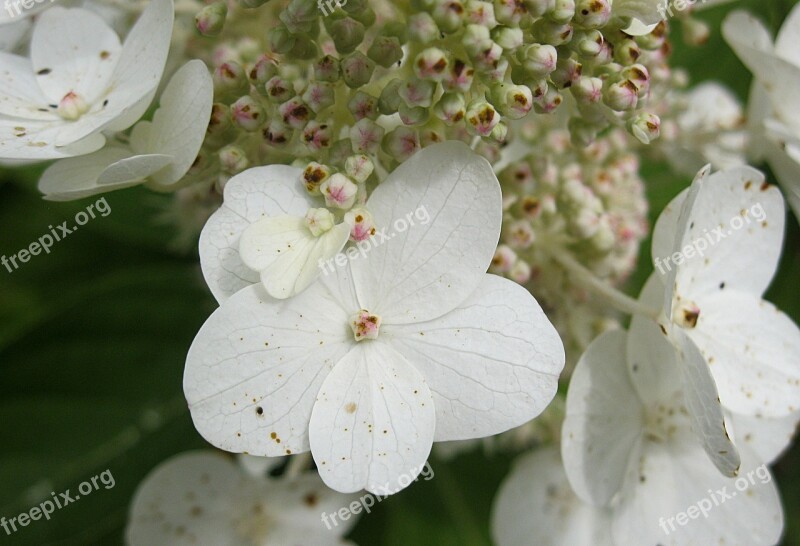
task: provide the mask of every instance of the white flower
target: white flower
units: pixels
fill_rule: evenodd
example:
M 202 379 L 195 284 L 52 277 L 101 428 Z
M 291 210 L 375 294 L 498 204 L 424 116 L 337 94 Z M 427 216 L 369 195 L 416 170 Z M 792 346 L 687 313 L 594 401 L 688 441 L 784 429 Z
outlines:
M 29 33 L 31 26 L 31 21 L 28 19 L 23 19 L 4 25 L 0 24 L 0 52 L 11 52 L 17 50 Z
M 543 448 L 518 458 L 508 476 L 504 479 L 493 505 L 491 525 L 493 537 L 498 546 L 613 546 L 611 535 L 611 510 L 599 508 L 583 501 L 575 495 L 568 481 L 557 448 Z
M 27 0 L 23 2 L 22 0 L 4 0 L 0 7 L 0 27 L 8 26 L 25 20 L 51 6 L 60 0 Z
M 203 61 L 195 60 L 189 62 L 176 72 L 162 94 L 159 107 L 151 121 L 141 121 L 133 127 L 129 144 L 116 143 L 96 152 L 84 156 L 57 161 L 44 172 L 38 186 L 46 199 L 56 201 L 77 199 L 92 195 L 147 182 L 157 188 L 169 187 L 181 180 L 193 164 L 202 145 L 213 102 L 213 82 Z
M 612 532 L 615 545 L 660 544 L 673 546 L 696 544 L 722 544 L 773 545 L 779 540 L 783 525 L 783 516 L 777 489 L 767 468 L 745 442 L 738 445 L 743 460 L 737 479 L 722 476 L 708 458 L 693 432 L 683 391 L 683 383 L 672 359 L 661 359 L 660 355 L 672 356 L 672 350 L 656 326 L 644 340 L 641 333 L 608 332 L 596 340 L 582 357 L 573 375 L 567 399 L 567 416 L 563 427 L 562 450 L 567 475 L 576 493 L 583 500 L 612 509 Z M 627 349 L 634 338 L 636 343 L 649 343 L 650 352 L 634 357 Z
M 346 244 L 350 234 L 350 225 L 344 222 L 326 229 L 331 222 L 330 212 L 319 208 L 323 203 L 321 197 L 312 197 L 301 185 L 303 170 L 283 165 L 271 165 L 247 170 L 231 178 L 225 186 L 223 206 L 211 216 L 201 232 L 200 243 L 200 256 L 203 273 L 209 287 L 220 304 L 244 287 L 261 282 L 271 297 L 282 299 L 296 295 L 306 289 L 322 272 L 321 264 L 335 256 Z
M 100 131 L 119 131 L 128 128 L 143 115 L 154 96 L 163 71 L 170 43 L 174 16 L 172 0 L 152 0 L 121 46 L 118 35 L 96 14 L 83 8 L 67 9 L 57 6 L 45 11 L 37 21 L 33 31 L 30 59 L 6 53 L 0 53 L 0 70 L 5 74 L 0 84 L 0 157 L 10 159 L 51 159 L 86 154 L 101 148 L 106 140 Z
M 612 5 L 612 14 L 621 17 L 631 17 L 646 25 L 655 24 L 664 19 L 664 15 L 660 12 L 658 8 L 663 5 L 663 0 L 613 0 Z
M 800 218 L 800 95 L 797 91 L 800 86 L 800 6 L 795 6 L 774 41 L 765 27 L 758 19 L 743 11 L 737 11 L 729 15 L 723 23 L 723 36 L 742 61 L 755 76 L 750 98 L 750 117 L 754 145 L 754 159 L 766 158 L 786 191 L 787 197 L 796 214 Z
M 782 247 L 785 218 L 784 200 L 776 187 L 766 184 L 762 173 L 749 167 L 737 167 L 706 177 L 701 175 L 691 186 L 672 201 L 660 216 L 654 229 L 652 253 L 660 278 L 666 287 L 662 325 L 666 328 L 678 327 L 698 347 L 714 376 L 722 404 L 732 411 L 752 416 L 783 417 L 800 409 L 800 331 L 791 319 L 762 298 L 777 269 Z
M 139 486 L 132 503 L 126 535 L 127 543 L 134 546 L 207 544 L 217 546 L 283 546 L 287 544 L 340 545 L 347 543 L 341 539 L 355 521 L 354 517 L 330 529 L 321 523 L 321 513 L 334 512 L 348 505 L 355 497 L 335 493 L 325 487 L 316 475 L 310 474 L 294 478 L 268 478 L 261 474 L 252 474 L 249 470 L 262 470 L 248 461 L 240 466 L 230 457 L 208 450 L 180 454 L 164 462 L 151 472 Z
M 349 492 L 363 489 L 387 495 L 406 487 L 421 470 L 435 441 L 467 439 L 496 434 L 533 419 L 552 400 L 564 362 L 563 343 L 530 293 L 515 283 L 486 273 L 499 238 L 502 211 L 500 186 L 489 164 L 460 142 L 447 142 L 422 149 L 373 191 L 368 204 L 378 226 L 396 226 L 422 205 L 430 212 L 430 221 L 395 231 L 363 257 L 350 260 L 294 298 L 276 303 L 260 285 L 246 287 L 225 301 L 202 328 L 188 354 L 183 387 L 196 428 L 213 444 L 228 451 L 274 456 L 311 450 L 324 482 L 338 491 Z M 262 211 L 262 203 L 252 202 L 246 208 Z M 264 197 L 253 192 L 254 201 Z

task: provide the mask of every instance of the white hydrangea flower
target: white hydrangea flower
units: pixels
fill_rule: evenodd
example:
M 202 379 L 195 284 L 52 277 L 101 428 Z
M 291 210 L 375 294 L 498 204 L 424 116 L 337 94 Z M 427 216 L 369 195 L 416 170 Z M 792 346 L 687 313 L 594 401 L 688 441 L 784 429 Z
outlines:
M 574 546 L 578 545 L 613 546 L 611 531 L 611 513 L 609 509 L 596 507 L 580 499 L 573 491 L 567 479 L 558 449 L 552 447 L 540 449 L 522 456 L 516 460 L 510 473 L 503 481 L 493 505 L 491 523 L 492 535 L 498 546 Z
M 743 11 L 735 11 L 725 19 L 722 29 L 725 39 L 745 65 L 753 72 L 755 78 L 750 97 L 750 119 L 755 147 L 753 152 L 754 159 L 766 158 L 786 191 L 788 200 L 796 214 L 800 218 L 800 95 L 797 91 L 800 87 L 800 4 L 791 12 L 774 41 L 763 23 L 753 16 Z
M 192 166 L 203 143 L 213 101 L 213 84 L 210 74 L 202 61 L 194 60 L 186 64 L 174 74 L 161 96 L 160 107 L 155 113 L 152 121 L 140 121 L 133 128 L 129 143 L 116 143 L 101 150 L 84 156 L 57 161 L 44 172 L 38 186 L 47 200 L 61 201 L 77 199 L 143 183 L 159 188 L 170 187 L 182 179 Z
M 323 198 L 310 196 L 301 183 L 303 169 L 282 165 L 271 165 L 246 170 L 230 179 L 225 185 L 223 205 L 210 218 L 202 230 L 199 243 L 201 264 L 205 280 L 216 299 L 222 303 L 243 288 L 261 281 L 271 297 L 280 299 L 290 297 L 306 289 L 321 273 L 320 260 L 326 261 L 341 251 L 350 236 L 350 225 L 344 222 L 330 227 L 330 218 L 324 215 Z
M 706 177 L 700 176 L 691 187 L 675 198 L 659 217 L 654 230 L 652 252 L 659 277 L 666 287 L 663 326 L 680 328 L 698 347 L 714 376 L 723 406 L 733 411 L 751 416 L 784 417 L 800 409 L 800 330 L 791 319 L 762 298 L 777 269 L 783 242 L 785 215 L 784 201 L 777 188 L 766 183 L 762 173 L 749 167 L 737 167 Z
M 317 475 L 308 474 L 292 479 L 287 477 L 269 478 L 261 474 L 253 474 L 249 470 L 263 470 L 263 466 L 240 466 L 229 456 L 207 450 L 184 453 L 168 459 L 151 472 L 140 485 L 132 502 L 126 534 L 127 543 L 132 546 L 173 545 L 177 546 L 204 544 L 219 546 L 284 546 L 288 544 L 340 545 L 349 544 L 341 538 L 352 526 L 357 518 L 351 518 L 330 529 L 321 523 L 321 513 L 335 512 L 356 498 L 336 493 L 325 487 Z
M 612 512 L 612 531 L 614 544 L 662 544 L 672 546 L 695 544 L 724 544 L 773 545 L 779 540 L 783 526 L 783 514 L 777 489 L 767 468 L 745 441 L 737 444 L 743 461 L 737 478 L 728 478 L 719 473 L 693 432 L 680 374 L 670 359 L 661 359 L 660 355 L 672 355 L 671 348 L 657 327 L 642 340 L 642 332 L 628 334 L 623 331 L 608 332 L 596 340 L 582 357 L 573 375 L 567 398 L 567 416 L 563 428 L 562 449 L 567 476 L 579 497 L 598 506 L 608 506 Z M 633 357 L 626 348 L 634 337 L 637 344 L 649 343 L 650 352 Z
M 0 156 L 7 159 L 54 159 L 89 153 L 102 147 L 105 141 L 102 131 L 117 131 L 127 129 L 143 115 L 153 98 L 164 68 L 170 43 L 174 17 L 172 0 L 152 0 L 122 45 L 117 35 L 98 14 L 81 8 L 68 9 L 57 6 L 47 10 L 37 20 L 33 30 L 30 59 L 7 53 L 0 53 L 0 71 L 7 74 L 0 82 Z
M 530 293 L 514 282 L 486 274 L 498 242 L 502 214 L 500 186 L 489 164 L 462 143 L 448 142 L 424 148 L 401 166 L 373 192 L 368 205 L 378 226 L 391 226 L 422 206 L 430 213 L 430 222 L 394 232 L 363 257 L 353 259 L 290 300 L 272 301 L 260 284 L 248 286 L 226 300 L 201 329 L 188 354 L 183 387 L 196 428 L 213 444 L 228 451 L 271 456 L 311 451 L 322 478 L 332 488 L 346 493 L 362 489 L 386 495 L 406 487 L 422 470 L 433 442 L 481 437 L 502 432 L 534 418 L 552 401 L 564 362 L 564 348 L 556 332 Z M 264 210 L 262 193 L 241 193 L 239 197 L 250 209 Z

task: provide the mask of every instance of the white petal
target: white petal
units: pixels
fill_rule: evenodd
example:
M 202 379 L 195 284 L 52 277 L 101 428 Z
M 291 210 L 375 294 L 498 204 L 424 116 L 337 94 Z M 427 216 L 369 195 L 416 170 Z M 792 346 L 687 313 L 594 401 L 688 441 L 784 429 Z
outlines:
M 119 162 L 131 158 L 132 152 L 125 147 L 109 146 L 94 153 L 78 157 L 64 159 L 56 162 L 44 172 L 38 183 L 38 189 L 45 195 L 45 199 L 53 201 L 65 201 L 78 199 L 119 188 L 131 186 L 139 182 L 135 180 L 117 184 L 99 185 L 98 180 L 109 167 Z
M 796 66 L 800 66 L 800 8 L 796 4 L 788 16 L 784 21 L 775 41 L 775 49 L 779 55 Z
M 98 185 L 102 187 L 106 192 L 114 188 L 143 182 L 150 176 L 160 171 L 172 162 L 174 156 L 159 154 L 149 154 L 147 155 L 138 155 L 124 159 L 108 167 L 98 179 Z
M 743 450 L 745 460 L 738 479 L 722 477 L 704 455 L 700 447 L 692 444 L 665 444 L 647 443 L 641 456 L 632 460 L 620 502 L 614 511 L 613 535 L 616 544 L 661 544 L 665 546 L 736 544 L 751 546 L 765 546 L 777 544 L 784 524 L 778 492 L 766 467 L 760 464 L 749 451 Z M 745 479 L 747 487 L 739 491 L 735 485 Z
M 28 18 L 48 8 L 52 5 L 52 2 L 57 2 L 61 0 L 48 0 L 47 2 L 39 3 L 34 3 L 32 7 L 26 10 L 21 3 L 19 6 L 19 13 L 16 7 L 12 5 L 13 10 L 9 13 L 8 9 L 3 8 L 0 12 L 0 26 L 7 25 L 22 21 L 28 21 Z
M 0 51 L 12 52 L 18 49 L 30 30 L 32 25 L 30 19 L 11 19 L 4 20 L 3 15 L 0 15 Z
M 261 282 L 272 297 L 281 299 L 291 297 L 305 290 L 322 272 L 321 264 L 337 255 L 348 241 L 350 233 L 350 226 L 343 222 L 317 237 L 311 233 L 303 217 L 289 216 L 276 216 L 262 219 L 250 225 L 241 235 L 239 251 L 243 263 L 252 270 L 260 272 Z
M 693 204 L 683 203 L 685 218 L 678 219 L 678 233 L 671 257 L 663 256 L 655 264 L 661 274 L 677 271 L 675 278 L 677 297 L 695 302 L 702 296 L 722 290 L 740 290 L 760 295 L 765 291 L 776 271 L 781 252 L 785 218 L 783 199 L 778 189 L 764 184 L 764 175 L 751 167 L 739 167 L 715 173 L 704 181 L 696 182 L 693 187 L 700 186 Z M 666 226 L 666 221 L 659 221 L 656 226 L 657 232 Z M 657 234 L 653 240 L 664 241 L 665 235 Z
M 394 324 L 424 321 L 441 316 L 466 299 L 477 287 L 487 270 L 499 239 L 502 211 L 502 201 L 499 183 L 488 162 L 460 142 L 446 142 L 425 148 L 401 165 L 380 185 L 374 190 L 367 204 L 374 217 L 378 230 L 385 228 L 389 241 L 379 241 L 365 259 L 355 261 L 352 266 L 360 301 L 372 312 L 382 316 L 385 324 Z M 404 231 L 402 221 L 408 226 Z
M 211 315 L 199 332 L 188 353 L 184 378 L 184 390 L 196 429 L 212 444 L 227 451 L 264 456 L 279 456 L 308 450 L 308 426 L 315 398 L 328 372 L 346 353 L 353 343 L 347 315 L 330 297 L 321 285 L 317 284 L 291 300 L 277 301 L 270 298 L 259 284 L 243 288 Z
M 657 22 L 649 24 L 643 23 L 640 19 L 633 18 L 631 21 L 629 26 L 622 31 L 631 36 L 642 36 L 650 34 L 654 30 L 658 24 Z
M 139 153 L 145 153 L 171 155 L 174 159 L 168 168 L 153 175 L 152 179 L 159 185 L 170 185 L 182 179 L 196 159 L 205 137 L 213 101 L 213 85 L 211 77 L 204 63 L 198 60 L 193 60 L 182 66 L 175 74 L 167 85 L 160 99 L 160 106 L 153 118 L 147 150 Z
M 241 235 L 249 225 L 263 218 L 283 215 L 302 216 L 314 202 L 300 184 L 301 169 L 280 165 L 271 165 L 249 169 L 231 178 L 225 186 L 223 205 L 211 216 L 201 232 L 199 245 L 201 264 L 205 280 L 214 296 L 220 303 L 244 287 L 259 281 L 259 275 L 243 264 L 239 255 L 239 241 Z
M 526 289 L 511 281 L 492 275 L 486 275 L 477 290 L 463 303 L 442 317 L 427 322 L 404 325 L 382 325 L 380 334 L 421 372 L 433 394 L 437 419 L 435 441 L 470 439 L 493 435 L 523 424 L 537 416 L 552 400 L 557 390 L 558 378 L 565 361 L 563 345 L 557 333 L 535 300 Z
M 234 515 L 234 499 L 237 490 L 245 485 L 243 475 L 230 458 L 210 451 L 197 451 L 182 454 L 167 460 L 150 473 L 139 487 L 132 502 L 126 537 L 128 543 L 132 546 L 147 546 L 158 544 L 188 545 L 200 543 L 222 546 L 234 546 L 241 543 L 237 536 Z
M 0 118 L 0 158 L 9 159 L 21 159 L 42 160 L 66 158 L 91 153 L 102 148 L 106 141 L 105 137 L 101 133 L 96 133 L 82 140 L 73 143 L 68 146 L 56 147 L 56 143 L 63 128 L 63 121 L 35 121 Z
M 665 17 L 658 12 L 658 7 L 662 5 L 660 0 L 614 0 L 612 7 L 612 13 L 617 16 L 624 17 L 631 17 L 637 19 L 645 24 L 650 24 L 657 23 Z
M 56 6 L 42 14 L 35 25 L 31 42 L 31 60 L 39 87 L 52 104 L 57 104 L 70 92 L 76 93 L 90 105 L 105 93 L 120 56 L 122 47 L 117 35 L 100 16 L 88 10 L 78 8 L 68 9 Z
M 591 344 L 581 358 L 572 376 L 567 397 L 567 412 L 562 431 L 562 452 L 567 475 L 577 495 L 585 501 L 599 506 L 606 505 L 621 488 L 630 457 L 638 452 L 644 425 L 644 409 L 630 381 L 626 363 L 626 332 L 613 330 L 602 335 Z
M 768 31 L 758 19 L 745 11 L 734 11 L 723 21 L 722 31 L 725 39 L 745 65 L 768 90 L 774 108 L 784 122 L 800 128 L 800 95 L 796 91 L 800 86 L 800 67 L 778 56 Z
M 572 491 L 556 449 L 546 448 L 525 455 L 516 460 L 510 473 L 504 480 L 496 497 L 492 511 L 492 535 L 498 546 L 574 546 L 579 545 L 612 546 L 611 533 L 611 512 L 582 502 Z
M 111 78 L 110 87 L 102 98 L 103 104 L 102 109 L 83 116 L 78 121 L 63 126 L 55 145 L 61 146 L 68 144 L 106 127 L 119 131 L 125 129 L 143 115 L 151 101 L 162 75 L 171 41 L 174 16 L 173 0 L 151 0 L 125 40 L 117 63 Z M 127 124 L 113 123 L 122 119 L 126 120 Z
M 701 311 L 697 324 L 688 334 L 700 348 L 714 375 L 723 405 L 730 410 L 747 415 L 761 415 L 769 417 L 783 417 L 800 409 L 800 330 L 791 319 L 769 303 L 749 294 L 723 291 L 697 302 Z
M 332 370 L 320 390 L 311 416 L 310 433 L 311 450 L 322 480 L 332 489 L 343 492 L 353 492 L 363 489 L 379 495 L 393 494 L 407 487 L 419 474 L 423 468 L 432 446 L 436 418 L 432 396 L 423 376 L 404 358 L 389 345 L 379 339 L 359 342 Z
M 790 446 L 800 424 L 800 410 L 787 416 L 779 418 L 753 417 L 732 413 L 730 418 L 737 444 L 753 451 L 762 462 L 772 465 L 786 450 Z
M 42 93 L 37 82 L 30 59 L 8 53 L 0 52 L 0 101 L 0 114 L 30 120 L 61 121 L 55 110 L 47 106 L 50 102 Z

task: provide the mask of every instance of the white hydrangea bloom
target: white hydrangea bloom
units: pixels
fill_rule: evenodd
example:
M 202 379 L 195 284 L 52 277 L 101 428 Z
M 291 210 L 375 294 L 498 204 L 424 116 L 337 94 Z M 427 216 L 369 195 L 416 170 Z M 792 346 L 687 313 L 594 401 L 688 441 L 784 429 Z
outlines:
M 401 166 L 373 192 L 368 205 L 378 226 L 390 226 L 424 205 L 431 222 L 397 231 L 362 258 L 352 260 L 290 300 L 273 301 L 259 284 L 248 286 L 223 302 L 202 328 L 188 354 L 183 386 L 196 428 L 213 444 L 228 451 L 274 456 L 311 450 L 324 482 L 343 493 L 363 489 L 380 494 L 395 493 L 409 484 L 421 471 L 434 442 L 474 438 L 499 433 L 533 419 L 552 401 L 564 362 L 563 343 L 530 293 L 514 282 L 486 274 L 499 238 L 502 211 L 500 186 L 488 163 L 460 142 L 449 142 L 424 148 Z M 245 208 L 263 209 L 262 193 L 240 194 Z
M 564 424 L 562 450 L 567 475 L 578 497 L 600 506 L 608 506 L 612 512 L 612 532 L 615 545 L 660 544 L 675 546 L 695 544 L 724 544 L 773 545 L 779 540 L 783 526 L 783 514 L 777 489 L 767 468 L 745 441 L 738 444 L 742 462 L 737 478 L 728 478 L 719 473 L 692 431 L 692 425 L 682 388 L 684 383 L 673 361 L 660 359 L 660 355 L 671 355 L 671 348 L 657 327 L 643 341 L 641 332 L 628 334 L 623 331 L 607 332 L 594 342 L 583 356 L 573 375 L 567 400 L 567 416 Z M 628 353 L 629 339 L 635 338 L 637 343 L 649 342 L 650 353 L 635 356 Z
M 722 30 L 726 41 L 755 76 L 750 98 L 750 118 L 755 146 L 754 160 L 766 157 L 784 189 L 796 215 L 800 216 L 800 95 L 797 91 L 800 87 L 800 4 L 793 9 L 774 41 L 763 23 L 753 16 L 743 11 L 735 11 L 725 19 Z
M 522 456 L 514 462 L 513 468 L 500 487 L 493 505 L 491 524 L 492 534 L 497 546 L 581 546 L 585 545 L 600 546 L 614 546 L 611 535 L 611 513 L 609 509 L 596 507 L 580 499 L 573 491 L 568 481 L 558 450 L 552 447 L 540 449 Z
M 160 107 L 155 113 L 152 121 L 140 121 L 133 128 L 129 143 L 116 143 L 92 154 L 58 161 L 48 168 L 40 179 L 38 187 L 48 200 L 58 201 L 75 199 L 147 182 L 154 187 L 170 187 L 182 179 L 195 161 L 204 139 L 213 100 L 213 82 L 203 61 L 193 60 L 184 65 L 171 79 L 161 96 Z
M 98 14 L 81 8 L 68 9 L 57 6 L 44 12 L 36 22 L 33 30 L 30 59 L 7 53 L 0 53 L 0 70 L 8 75 L 0 81 L 0 157 L 8 159 L 53 159 L 89 153 L 102 147 L 105 141 L 102 131 L 117 131 L 127 129 L 140 118 L 152 101 L 163 72 L 171 39 L 174 16 L 172 0 L 152 0 L 122 45 L 117 35 Z
M 321 513 L 335 512 L 356 498 L 330 491 L 317 476 L 311 473 L 292 479 L 287 477 L 271 478 L 250 473 L 247 467 L 239 466 L 231 457 L 208 450 L 184 453 L 165 461 L 150 473 L 140 485 L 132 502 L 126 534 L 127 543 L 133 546 L 171 545 L 256 546 L 284 546 L 288 544 L 340 545 L 349 544 L 340 537 L 347 533 L 357 518 L 351 518 L 330 529 L 321 523 Z

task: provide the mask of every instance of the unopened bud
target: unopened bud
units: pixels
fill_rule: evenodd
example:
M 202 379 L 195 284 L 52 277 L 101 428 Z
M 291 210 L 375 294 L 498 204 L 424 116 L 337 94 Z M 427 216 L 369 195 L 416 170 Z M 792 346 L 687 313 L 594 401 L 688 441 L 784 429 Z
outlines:
M 401 162 L 405 161 L 420 149 L 419 138 L 418 132 L 414 129 L 407 127 L 400 126 L 387 134 L 383 142 L 383 150 L 395 159 Z
M 573 20 L 574 24 L 585 29 L 598 29 L 604 27 L 609 21 L 611 17 L 611 0 L 577 0 L 575 12 L 575 16 Z
M 291 141 L 293 134 L 293 130 L 277 119 L 272 119 L 267 126 L 267 127 L 262 130 L 262 134 L 266 143 L 277 148 L 285 146 Z
M 501 244 L 497 248 L 490 266 L 490 272 L 497 274 L 507 273 L 517 260 L 517 254 L 512 248 L 505 244 Z
M 465 5 L 466 12 L 465 15 L 465 23 L 483 26 L 492 30 L 498 24 L 494 14 L 494 7 L 492 3 L 487 2 L 480 0 L 468 0 Z
M 436 81 L 440 81 L 444 79 L 449 65 L 446 54 L 441 50 L 437 48 L 427 48 L 418 54 L 414 61 L 413 66 L 416 76 L 421 79 Z
M 334 215 L 327 209 L 323 208 L 309 208 L 305 216 L 305 221 L 306 225 L 313 236 L 318 237 L 333 228 L 335 223 Z
M 204 7 L 195 17 L 195 25 L 199 32 L 205 36 L 217 36 L 223 29 L 227 13 L 227 3 L 224 1 L 218 1 Z
M 381 114 L 388 115 L 397 113 L 399 106 L 403 101 L 398 92 L 403 83 L 400 79 L 393 79 L 384 87 L 378 100 L 378 107 Z
M 313 112 L 318 113 L 328 107 L 333 105 L 335 101 L 335 94 L 333 85 L 327 82 L 312 81 L 304 92 L 301 97 L 303 102 L 309 106 Z
M 376 232 L 376 225 L 373 217 L 369 211 L 363 207 L 356 207 L 346 213 L 344 217 L 345 221 L 352 226 L 350 236 L 351 240 L 358 242 L 366 240 L 373 236 Z
M 471 133 L 483 136 L 489 136 L 492 130 L 500 120 L 500 116 L 492 105 L 484 100 L 476 100 L 471 103 L 466 111 L 467 128 Z
M 328 82 L 337 82 L 340 78 L 340 71 L 339 60 L 329 55 L 326 55 L 314 64 L 314 75 L 316 80 Z
M 299 97 L 295 97 L 285 102 L 278 107 L 278 111 L 282 118 L 283 123 L 294 129 L 302 129 L 308 121 L 310 117 L 310 109 Z
M 246 93 L 249 89 L 250 84 L 245 71 L 241 65 L 232 61 L 223 63 L 214 70 L 212 78 L 214 83 L 215 95 L 219 96 L 224 95 L 231 95 L 240 96 Z
M 353 206 L 358 190 L 357 185 L 345 176 L 339 173 L 335 173 L 320 185 L 320 190 L 325 200 L 326 206 L 341 209 L 349 209 Z
M 63 119 L 70 121 L 75 121 L 89 111 L 89 106 L 82 96 L 72 91 L 70 91 L 62 98 L 58 105 L 57 110 L 58 115 Z
M 544 44 L 532 44 L 524 49 L 522 56 L 522 63 L 525 70 L 533 76 L 537 78 L 545 77 L 552 73 L 557 67 L 558 55 L 556 48 L 551 45 Z
M 260 103 L 259 103 L 249 95 L 245 95 L 237 100 L 231 107 L 231 118 L 234 125 L 243 130 L 249 132 L 257 131 L 265 121 L 265 112 Z
M 523 31 L 519 28 L 501 27 L 497 27 L 491 31 L 491 39 L 506 51 L 514 51 L 523 45 L 524 41 Z
M 375 153 L 378 149 L 384 136 L 385 130 L 379 125 L 373 121 L 367 118 L 363 118 L 354 124 L 350 129 L 349 134 L 352 144 L 352 149 L 357 152 L 369 154 Z
M 377 64 L 385 68 L 389 68 L 403 59 L 403 51 L 400 42 L 396 37 L 388 36 L 377 36 L 373 41 L 367 53 L 368 57 Z
M 409 26 L 409 36 L 411 40 L 424 44 L 430 43 L 439 38 L 440 32 L 436 23 L 430 15 L 426 12 L 421 12 L 410 16 L 408 20 Z
M 514 119 L 519 119 L 527 115 L 533 106 L 533 98 L 531 90 L 526 85 L 504 84 L 498 84 L 490 89 L 490 99 L 497 110 L 504 116 Z
M 465 14 L 465 10 L 462 4 L 459 0 L 433 0 L 433 5 L 432 16 L 437 25 L 442 32 L 449 34 L 454 32 L 461 28 Z
M 345 163 L 345 171 L 347 175 L 358 183 L 364 183 L 372 173 L 374 169 L 374 165 L 370 158 L 364 155 L 359 154 L 348 157 Z
M 374 120 L 379 116 L 378 105 L 378 99 L 375 97 L 361 91 L 357 91 L 348 102 L 347 108 L 357 121 L 363 118 L 368 118 Z
M 575 14 L 576 9 L 575 0 L 553 0 L 551 9 L 544 14 L 552 21 L 559 24 L 565 24 L 571 21 Z
M 511 27 L 518 27 L 522 18 L 527 12 L 525 5 L 521 2 L 517 0 L 493 0 L 495 19 L 501 24 Z
M 246 169 L 249 165 L 249 161 L 244 150 L 237 146 L 230 145 L 219 150 L 218 155 L 222 168 L 226 173 L 233 174 L 238 173 Z
M 635 109 L 638 103 L 638 94 L 639 90 L 635 84 L 629 80 L 625 80 L 613 84 L 607 88 L 604 94 L 604 102 L 612 109 L 616 111 L 630 111 Z
M 342 59 L 341 64 L 343 79 L 348 87 L 355 88 L 361 87 L 369 82 L 372 76 L 375 67 L 375 63 L 359 51 L 355 51 Z
M 466 104 L 463 94 L 459 93 L 444 93 L 432 110 L 434 115 L 448 125 L 453 125 L 463 120 L 466 114 Z
M 343 55 L 353 52 L 363 42 L 365 31 L 365 27 L 361 22 L 349 17 L 334 20 L 326 24 L 326 28 L 331 37 L 338 52 Z
M 331 171 L 329 167 L 313 161 L 307 165 L 303 172 L 302 179 L 307 192 L 311 195 L 320 195 L 320 185 L 331 176 Z
M 412 107 L 416 107 L 421 106 L 426 108 L 431 106 L 433 95 L 436 89 L 436 84 L 430 81 L 413 78 L 398 87 L 398 93 L 407 106 Z
M 427 122 L 430 116 L 430 108 L 421 106 L 413 107 L 408 107 L 405 103 L 401 103 L 398 110 L 398 114 L 404 125 L 411 126 L 421 125 Z
M 332 134 L 330 125 L 326 123 L 322 123 L 317 120 L 311 120 L 306 124 L 302 134 L 302 140 L 308 149 L 316 152 L 329 146 L 332 138 Z
M 661 122 L 659 117 L 653 114 L 647 113 L 641 113 L 632 118 L 628 123 L 629 132 L 645 145 L 649 144 L 660 136 L 660 132 Z

